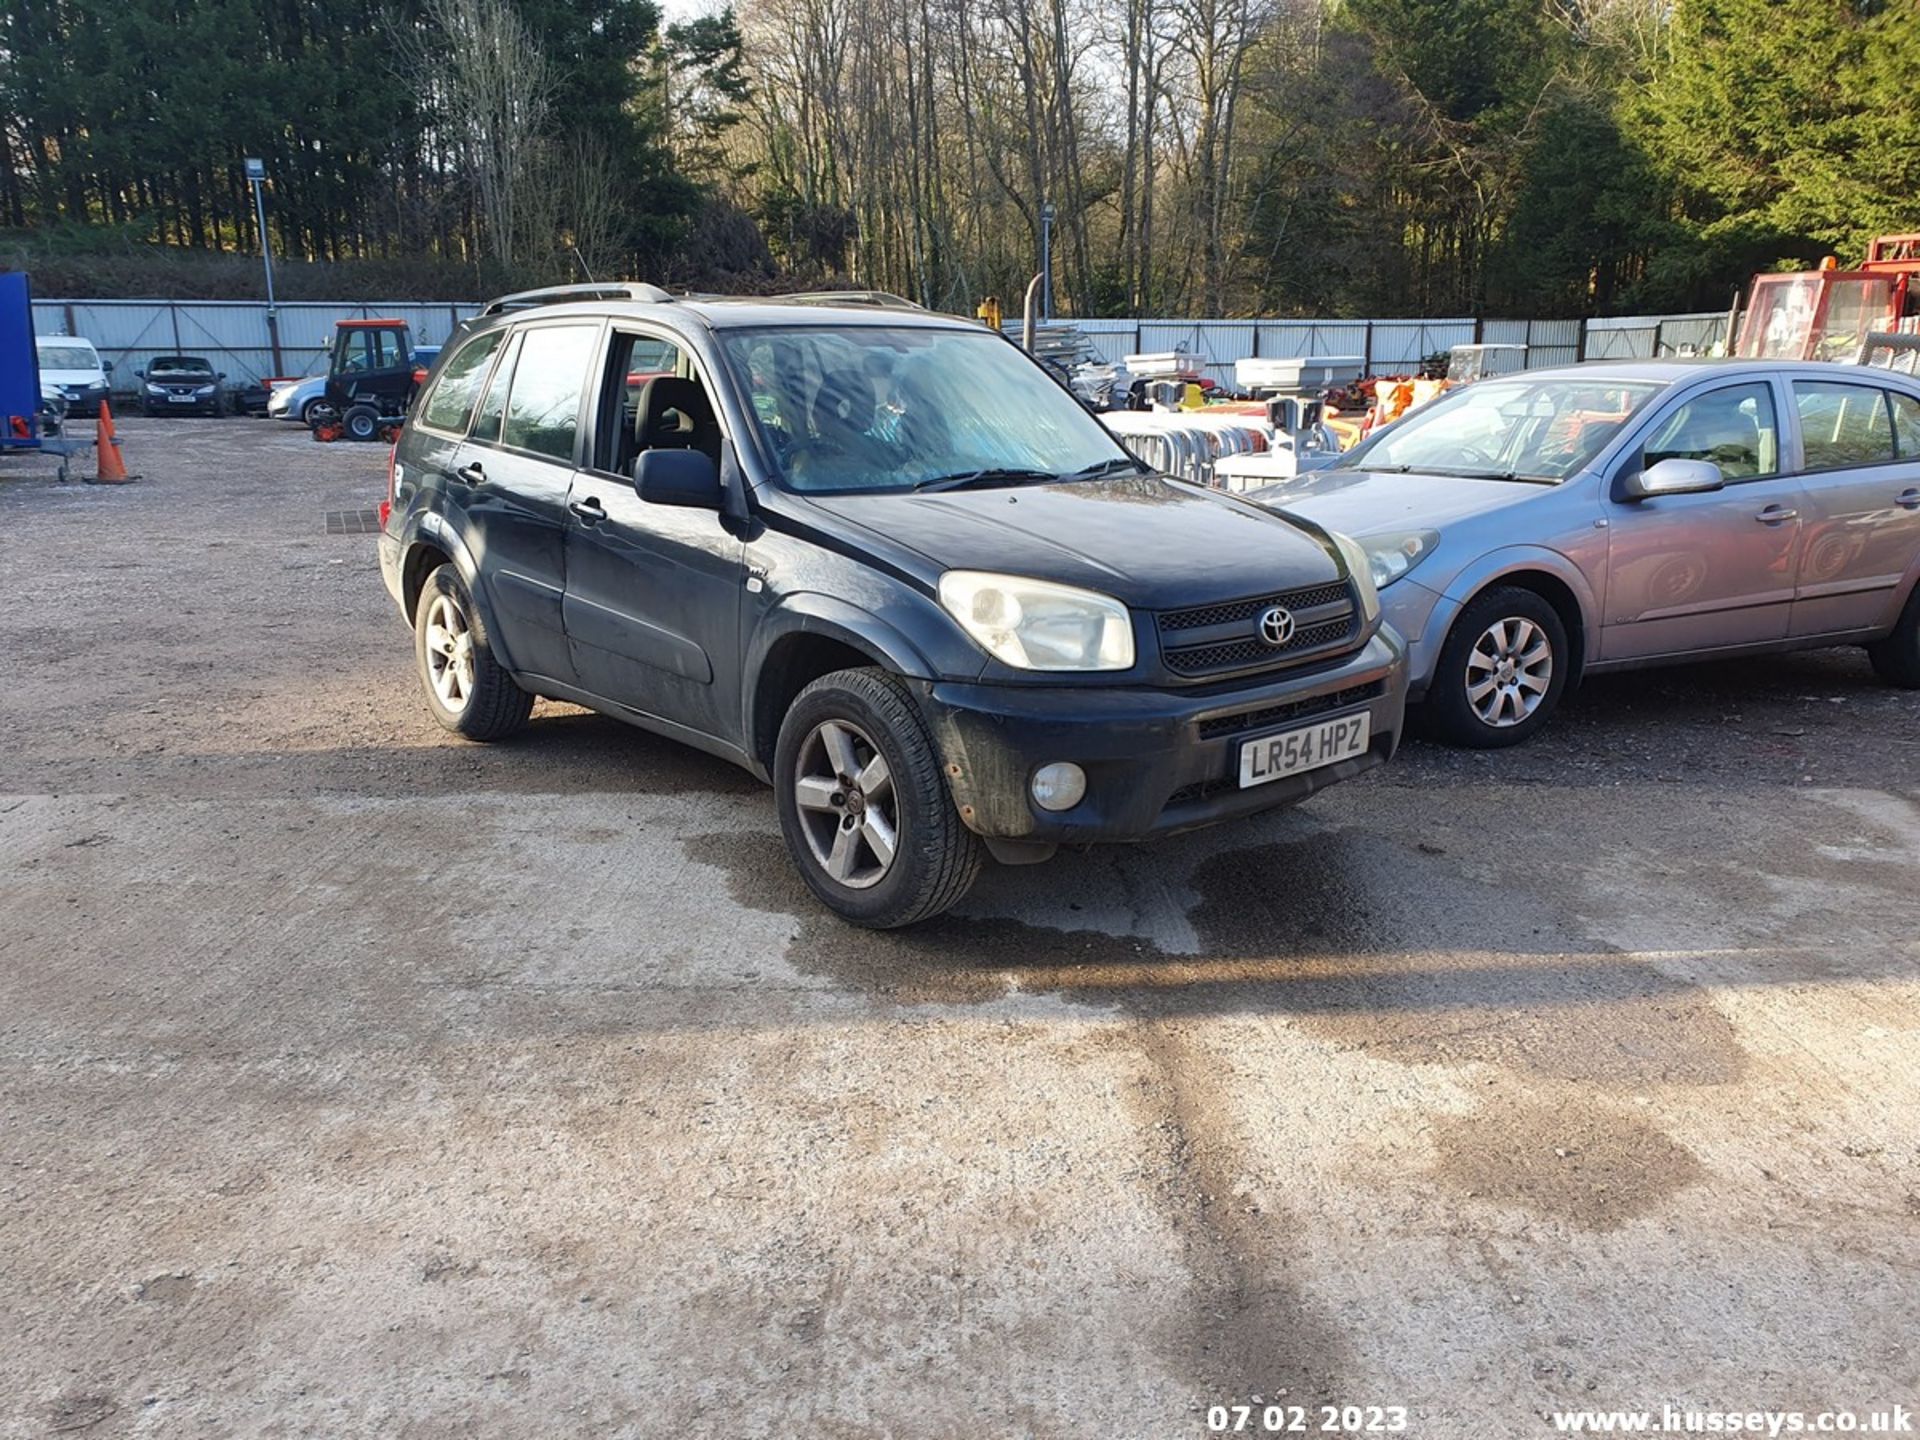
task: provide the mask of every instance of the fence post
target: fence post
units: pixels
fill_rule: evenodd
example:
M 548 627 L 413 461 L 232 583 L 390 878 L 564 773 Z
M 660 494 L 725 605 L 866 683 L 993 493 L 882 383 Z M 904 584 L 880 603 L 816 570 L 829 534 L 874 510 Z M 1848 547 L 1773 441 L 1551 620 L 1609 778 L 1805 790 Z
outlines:
M 269 304 L 265 314 L 265 320 L 275 377 L 285 376 L 285 371 L 276 308 Z
M 1372 369 L 1373 343 L 1373 334 L 1374 328 L 1372 320 L 1368 320 L 1365 325 L 1365 335 L 1363 347 L 1363 378 L 1370 378 Z

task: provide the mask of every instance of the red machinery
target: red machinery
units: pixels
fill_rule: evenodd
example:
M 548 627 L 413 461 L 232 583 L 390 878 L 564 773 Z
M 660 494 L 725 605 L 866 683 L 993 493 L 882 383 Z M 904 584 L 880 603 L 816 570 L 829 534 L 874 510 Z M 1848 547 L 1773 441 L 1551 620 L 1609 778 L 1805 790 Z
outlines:
M 1912 330 L 1920 320 L 1920 287 L 1911 283 L 1920 273 L 1920 233 L 1879 237 L 1870 243 L 1865 261 L 1858 269 L 1842 271 L 1831 257 L 1816 271 L 1755 276 L 1734 353 L 1742 358 L 1852 361 L 1868 334 Z

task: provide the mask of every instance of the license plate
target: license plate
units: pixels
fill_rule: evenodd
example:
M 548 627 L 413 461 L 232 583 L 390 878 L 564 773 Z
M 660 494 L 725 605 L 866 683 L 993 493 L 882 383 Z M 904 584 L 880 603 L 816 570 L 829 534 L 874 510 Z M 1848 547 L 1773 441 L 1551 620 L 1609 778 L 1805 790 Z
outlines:
M 1241 744 L 1239 786 L 1246 788 L 1365 754 L 1370 740 L 1370 713 L 1365 711 L 1279 733 L 1258 737 Z
M 188 395 L 170 395 L 168 398 L 170 403 L 183 404 L 189 404 L 194 403 L 195 397 Z

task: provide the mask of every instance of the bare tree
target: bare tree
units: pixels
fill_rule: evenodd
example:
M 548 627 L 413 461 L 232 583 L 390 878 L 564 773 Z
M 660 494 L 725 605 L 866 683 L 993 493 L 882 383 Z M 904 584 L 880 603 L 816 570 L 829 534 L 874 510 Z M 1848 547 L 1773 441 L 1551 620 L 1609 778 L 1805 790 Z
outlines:
M 557 76 L 510 0 L 423 0 L 424 30 L 413 31 L 402 44 L 403 69 L 447 130 L 447 142 L 472 190 L 490 257 L 506 266 L 515 262 L 519 240 L 530 230 L 527 208 L 530 175 L 542 147 Z

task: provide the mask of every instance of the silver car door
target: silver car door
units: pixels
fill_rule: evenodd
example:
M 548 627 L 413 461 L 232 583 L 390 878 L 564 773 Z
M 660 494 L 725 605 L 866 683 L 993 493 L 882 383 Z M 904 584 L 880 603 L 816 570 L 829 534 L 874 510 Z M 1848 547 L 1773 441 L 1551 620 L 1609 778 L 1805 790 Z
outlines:
M 1791 384 L 1807 502 L 1803 512 L 1804 538 L 1790 632 L 1796 636 L 1839 635 L 1882 628 L 1891 621 L 1899 584 L 1920 551 L 1920 399 L 1873 383 L 1797 377 Z
M 1780 394 L 1764 377 L 1691 392 L 1654 416 L 1616 475 L 1608 504 L 1609 574 L 1601 647 L 1603 661 L 1666 656 L 1781 640 L 1787 637 L 1802 533 L 1800 479 L 1782 474 Z M 1704 459 L 1719 465 L 1725 487 L 1716 491 L 1625 499 L 1620 482 L 1627 474 L 1666 458 Z

